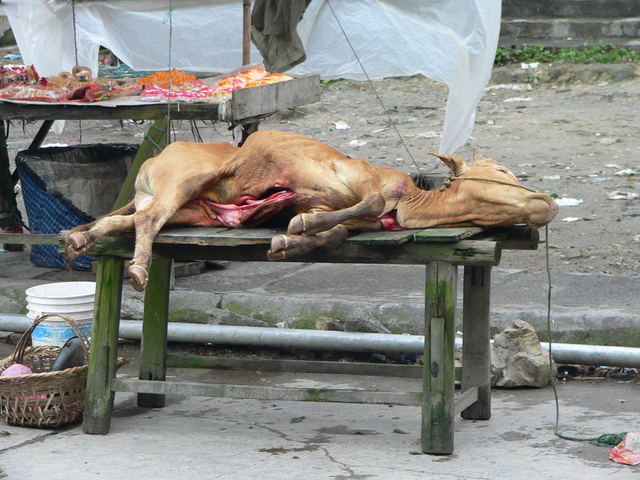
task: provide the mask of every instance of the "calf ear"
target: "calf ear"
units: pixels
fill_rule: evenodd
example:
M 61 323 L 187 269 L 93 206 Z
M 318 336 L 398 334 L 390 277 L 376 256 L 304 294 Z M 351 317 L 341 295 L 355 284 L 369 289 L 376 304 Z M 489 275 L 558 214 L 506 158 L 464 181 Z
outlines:
M 485 157 L 484 156 L 477 147 L 473 147 L 473 162 L 474 164 L 480 162 L 491 163 L 495 164 L 496 163 L 493 159 Z
M 429 154 L 437 157 L 441 159 L 449 168 L 454 175 L 457 176 L 464 173 L 468 170 L 468 166 L 462 158 L 457 155 L 445 156 L 430 152 Z
M 473 161 L 474 163 L 483 159 L 484 158 L 481 153 L 479 149 L 476 147 L 474 147 L 473 150 Z

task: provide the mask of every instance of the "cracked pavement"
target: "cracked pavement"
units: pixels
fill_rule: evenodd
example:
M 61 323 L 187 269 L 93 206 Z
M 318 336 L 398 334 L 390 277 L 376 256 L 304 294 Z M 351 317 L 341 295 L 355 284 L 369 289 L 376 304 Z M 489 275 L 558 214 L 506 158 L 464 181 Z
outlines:
M 619 479 L 634 478 L 636 467 L 623 466 L 608 460 L 609 448 L 560 439 L 554 435 L 555 405 L 552 387 L 540 389 L 496 389 L 492 390 L 493 414 L 490 421 L 455 420 L 455 450 L 452 456 L 436 456 L 420 454 L 420 408 L 414 407 L 168 396 L 165 408 L 149 409 L 136 407 L 136 395 L 118 393 L 109 435 L 84 435 L 80 423 L 53 431 L 0 425 L 0 478 L 65 480 L 70 478 L 95 479 L 240 479 L 405 479 L 412 478 L 450 480 L 524 479 L 537 478 L 564 480 L 569 478 L 598 479 L 612 475 Z M 640 405 L 636 383 L 607 380 L 575 380 L 558 385 L 561 433 L 587 439 L 605 433 L 633 431 Z M 375 377 L 289 373 L 245 372 L 169 369 L 169 380 L 176 374 L 194 381 L 277 386 L 335 386 L 337 380 L 343 388 L 370 388 L 391 391 L 420 390 L 420 379 Z M 121 368 L 119 375 L 137 376 L 137 365 L 133 362 Z

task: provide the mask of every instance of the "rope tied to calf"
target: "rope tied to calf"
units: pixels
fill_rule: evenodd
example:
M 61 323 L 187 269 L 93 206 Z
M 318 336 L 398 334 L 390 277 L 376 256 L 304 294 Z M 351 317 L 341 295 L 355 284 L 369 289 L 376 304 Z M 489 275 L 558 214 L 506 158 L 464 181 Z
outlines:
M 440 188 L 440 192 L 446 190 L 451 184 L 453 180 L 470 180 L 481 181 L 499 184 L 507 186 L 517 187 L 534 193 L 538 193 L 536 190 L 517 184 L 500 180 L 477 177 L 462 177 L 451 174 L 444 181 Z

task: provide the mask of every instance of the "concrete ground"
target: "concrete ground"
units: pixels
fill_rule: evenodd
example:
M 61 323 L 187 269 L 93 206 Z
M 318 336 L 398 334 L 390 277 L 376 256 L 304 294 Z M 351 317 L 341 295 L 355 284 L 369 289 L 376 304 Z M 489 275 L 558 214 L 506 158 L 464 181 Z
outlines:
M 492 418 L 488 421 L 455 420 L 455 452 L 447 457 L 420 454 L 420 409 L 415 407 L 247 400 L 170 396 L 164 409 L 137 408 L 135 395 L 118 393 L 109 435 L 84 435 L 80 424 L 53 431 L 0 425 L 0 479 L 98 479 L 328 479 L 568 479 L 637 478 L 639 467 L 623 466 L 608 460 L 609 448 L 558 438 L 554 433 L 556 409 L 553 388 L 492 390 Z M 410 315 L 420 315 L 423 271 L 399 267 L 381 271 L 372 266 L 344 269 L 304 264 L 279 265 L 230 263 L 196 276 L 177 279 L 172 304 L 191 303 L 194 309 L 237 304 L 269 311 L 278 308 L 283 317 L 294 318 L 302 307 L 321 306 L 331 313 L 368 304 L 376 313 L 403 306 Z M 573 380 L 558 386 L 561 434 L 589 439 L 604 433 L 638 431 L 639 383 L 610 380 Z M 587 330 L 611 321 L 637 323 L 638 298 L 627 293 L 638 290 L 636 277 L 577 275 L 557 279 L 553 305 L 554 317 L 573 321 L 573 328 Z M 201 381 L 299 387 L 368 388 L 390 391 L 420 391 L 418 379 L 337 375 L 169 369 L 169 379 L 180 377 Z M 492 320 L 527 315 L 529 320 L 542 322 L 546 314 L 544 274 L 495 269 Z M 35 267 L 28 262 L 26 252 L 0 254 L 0 288 L 3 313 L 15 313 L 15 293 L 38 283 L 70 280 L 69 273 Z M 125 344 L 122 354 L 131 360 L 118 374 L 137 377 L 137 346 Z M 0 358 L 10 355 L 15 347 L 1 344 Z M 125 286 L 132 313 L 137 297 Z M 92 274 L 86 272 L 72 279 L 90 279 Z
M 80 424 L 55 431 L 0 425 L 0 478 L 66 480 L 72 478 L 91 479 L 302 479 L 496 479 L 599 480 L 603 478 L 637 479 L 638 467 L 620 465 L 608 459 L 610 448 L 561 439 L 554 435 L 556 409 L 552 387 L 541 389 L 492 390 L 492 418 L 488 421 L 455 420 L 455 450 L 453 455 L 437 456 L 420 454 L 420 408 L 414 407 L 246 400 L 194 397 L 168 397 L 165 409 L 138 408 L 134 394 L 118 394 L 109 435 L 85 435 Z M 637 384 L 604 380 L 574 380 L 558 386 L 561 434 L 583 438 L 597 437 L 602 434 L 637 430 L 640 404 Z M 280 386 L 420 390 L 420 380 L 382 377 L 328 376 L 304 374 L 271 374 L 260 372 L 230 373 L 172 369 L 169 373 L 199 380 Z M 138 375 L 135 362 L 122 368 L 119 375 Z

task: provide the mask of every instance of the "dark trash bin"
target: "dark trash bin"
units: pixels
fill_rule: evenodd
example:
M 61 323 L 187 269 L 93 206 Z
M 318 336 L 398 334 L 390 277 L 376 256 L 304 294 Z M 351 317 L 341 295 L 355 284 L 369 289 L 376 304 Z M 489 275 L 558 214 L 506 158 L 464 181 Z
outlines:
M 61 231 L 90 222 L 112 210 L 139 146 L 127 144 L 87 144 L 64 147 L 50 147 L 20 151 L 16 158 L 16 165 L 21 185 L 28 221 L 28 225 L 32 233 L 56 234 Z M 58 247 L 53 245 L 33 245 L 31 251 L 31 262 L 38 266 L 53 268 L 67 268 L 64 258 L 58 252 Z M 79 270 L 89 270 L 95 258 L 84 256 L 74 261 L 73 268 Z

